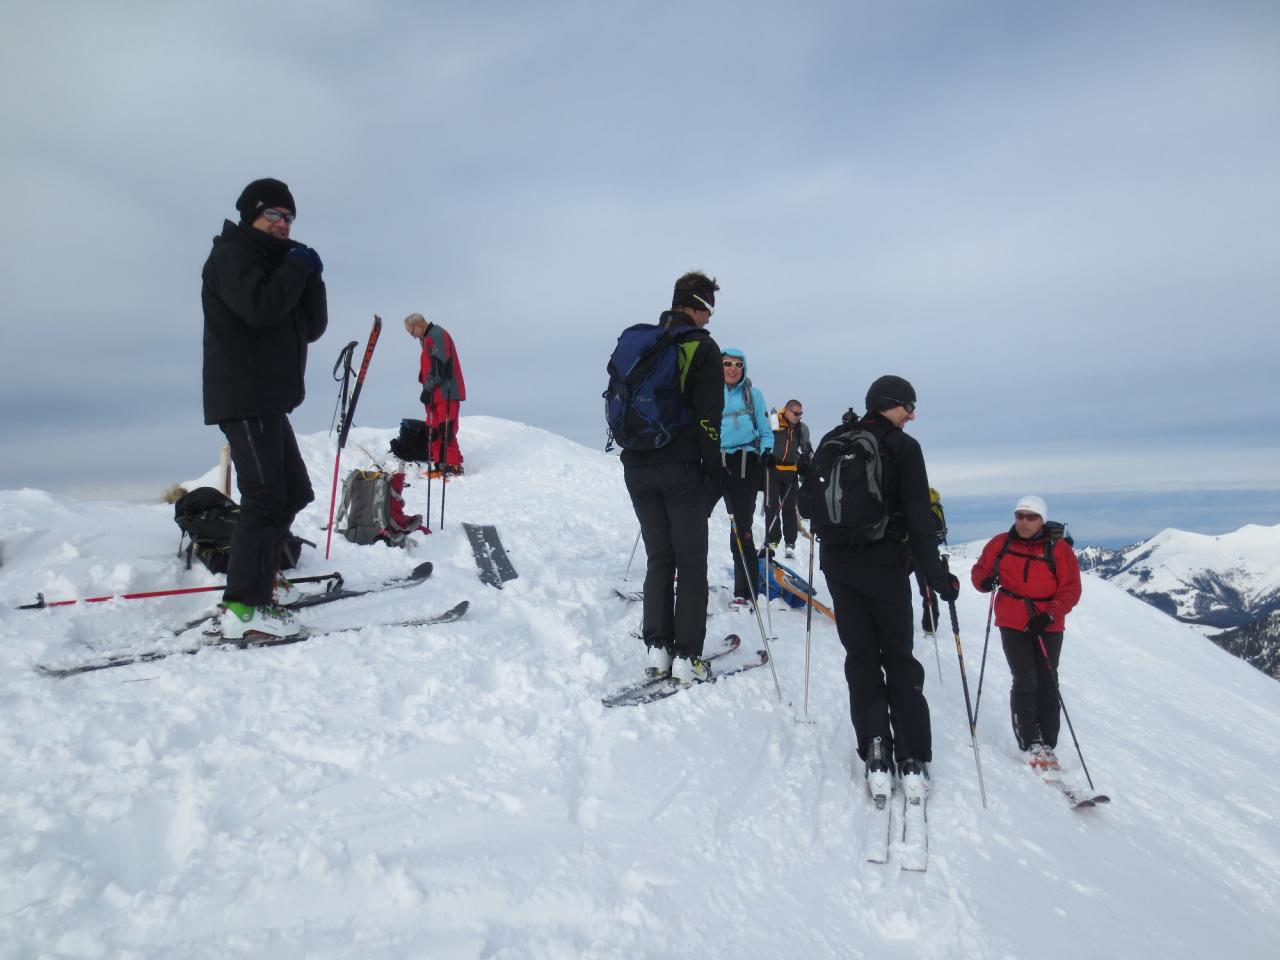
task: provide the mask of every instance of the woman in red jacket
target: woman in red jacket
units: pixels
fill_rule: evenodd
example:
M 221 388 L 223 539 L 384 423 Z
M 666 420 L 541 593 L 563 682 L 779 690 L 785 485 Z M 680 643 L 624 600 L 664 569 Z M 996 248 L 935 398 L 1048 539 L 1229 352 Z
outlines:
M 1070 543 L 1049 533 L 1044 522 L 1048 510 L 1041 496 L 1022 496 L 1015 508 L 1013 528 L 989 541 L 971 572 L 972 582 L 981 593 L 999 589 L 994 602 L 996 624 L 1000 627 L 1003 648 L 1012 675 L 1011 708 L 1013 729 L 1020 749 L 1032 752 L 1032 766 L 1056 766 L 1053 752 L 1061 725 L 1056 673 L 1062 646 L 1065 618 L 1078 602 L 1082 591 L 1078 562 Z

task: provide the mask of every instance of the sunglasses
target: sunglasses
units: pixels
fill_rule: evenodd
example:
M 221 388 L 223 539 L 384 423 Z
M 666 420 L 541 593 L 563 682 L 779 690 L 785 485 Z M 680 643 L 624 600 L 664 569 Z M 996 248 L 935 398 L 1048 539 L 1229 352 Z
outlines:
M 1039 515 L 1034 513 L 1015 512 L 1015 520 L 1017 521 L 1026 522 L 1040 519 Z
M 295 219 L 295 214 L 278 210 L 273 208 L 267 208 L 261 211 L 260 215 L 270 222 L 278 222 L 282 221 L 287 224 L 292 224 Z
M 690 295 L 702 305 L 702 308 L 705 309 L 708 314 L 708 318 L 711 318 L 714 314 L 714 308 L 704 299 L 696 295 Z
M 916 409 L 916 402 L 904 402 L 888 396 L 881 396 L 880 399 L 886 400 L 897 406 L 901 406 L 909 413 L 914 413 Z
M 740 360 L 723 360 L 722 364 L 724 368 L 744 368 L 744 362 Z

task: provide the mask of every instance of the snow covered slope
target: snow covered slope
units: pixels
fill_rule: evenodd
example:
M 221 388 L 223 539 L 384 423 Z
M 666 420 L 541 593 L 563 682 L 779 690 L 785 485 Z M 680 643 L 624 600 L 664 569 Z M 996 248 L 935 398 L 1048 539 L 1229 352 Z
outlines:
M 331 564 L 310 553 L 302 573 L 340 568 L 354 587 L 432 559 L 436 575 L 415 589 L 315 608 L 307 620 L 336 628 L 441 610 L 466 597 L 473 603 L 465 621 L 423 629 L 368 627 L 269 650 L 220 650 L 56 681 L 36 674 L 34 662 L 132 645 L 209 607 L 207 597 L 25 612 L 11 609 L 43 590 L 50 598 L 214 581 L 202 571 L 179 572 L 170 507 L 80 503 L 32 490 L 1 493 L 0 644 L 0 957 L 363 958 L 1015 958 L 1271 956 L 1280 933 L 1280 733 L 1280 686 L 1115 586 L 1089 577 L 1063 653 L 1064 695 L 1095 781 L 1115 799 L 1109 807 L 1075 813 L 1021 767 L 1007 722 L 1008 675 L 997 642 L 988 660 L 979 728 L 990 809 L 980 807 L 953 641 L 940 637 L 941 677 L 929 641 L 919 638 L 935 728 L 930 865 L 925 875 L 861 862 L 858 849 L 867 809 L 855 763 L 840 645 L 832 626 L 815 621 L 810 719 L 803 725 L 804 615 L 775 607 L 773 648 L 787 703 L 776 703 L 767 670 L 758 670 L 640 709 L 604 710 L 598 698 L 642 669 L 637 608 L 611 596 L 636 531 L 616 460 L 525 425 L 474 416 L 461 424 L 468 475 L 449 487 L 446 524 L 413 554 L 336 542 Z M 496 523 L 520 576 L 500 592 L 480 584 L 460 521 Z M 302 438 L 319 498 L 298 524 L 302 535 L 319 539 L 333 460 L 324 436 Z M 986 599 L 966 589 L 958 606 L 971 688 L 979 675 Z M 739 632 L 750 649 L 759 644 L 753 620 L 716 610 L 708 636 Z M 715 517 L 713 581 L 730 582 L 726 521 Z M 353 441 L 379 453 L 391 432 L 357 429 Z M 409 505 L 425 508 L 426 485 L 414 485 Z M 1065 728 L 1060 753 L 1078 767 Z
M 1126 551 L 1113 565 L 1116 571 L 1108 576 L 1113 582 L 1185 622 L 1201 623 L 1219 627 L 1234 627 L 1259 620 L 1280 606 L 1280 526 L 1248 525 L 1231 533 L 1215 536 L 1168 529 Z

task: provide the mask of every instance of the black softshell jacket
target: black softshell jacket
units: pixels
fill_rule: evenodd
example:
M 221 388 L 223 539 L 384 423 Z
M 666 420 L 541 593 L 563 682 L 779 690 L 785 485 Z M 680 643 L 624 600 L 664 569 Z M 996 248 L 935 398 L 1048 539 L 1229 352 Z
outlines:
M 287 255 L 298 244 L 291 240 L 282 240 L 250 226 L 226 221 L 203 268 L 202 301 L 205 319 L 203 341 L 203 396 L 205 424 L 290 412 L 303 402 L 307 345 L 319 339 L 327 327 L 327 302 L 325 286 L 306 257 Z

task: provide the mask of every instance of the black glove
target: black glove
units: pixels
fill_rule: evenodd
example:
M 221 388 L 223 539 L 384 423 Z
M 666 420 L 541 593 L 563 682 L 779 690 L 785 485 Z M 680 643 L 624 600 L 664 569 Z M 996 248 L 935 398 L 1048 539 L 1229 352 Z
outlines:
M 979 590 L 984 593 L 991 592 L 995 587 L 996 583 L 996 579 L 993 575 L 983 579 L 979 585 Z
M 761 461 L 766 468 L 772 468 L 777 466 L 777 459 L 772 449 L 763 451 L 761 457 Z
M 810 465 L 810 457 L 806 455 L 801 455 L 798 459 L 796 464 L 798 473 L 802 474 L 807 472 Z
M 958 598 L 960 586 L 959 581 L 956 576 L 952 574 L 948 574 L 945 580 L 940 584 L 933 584 L 934 591 L 941 600 L 948 603 L 954 602 Z
M 298 244 L 289 252 L 289 256 L 296 257 L 308 264 L 311 270 L 317 277 L 321 275 L 323 270 L 323 264 L 319 256 L 314 249 L 308 247 L 302 244 Z
M 1052 615 L 1048 613 L 1042 612 L 1030 617 L 1025 631 L 1033 635 L 1042 635 L 1049 627 L 1053 621 Z

